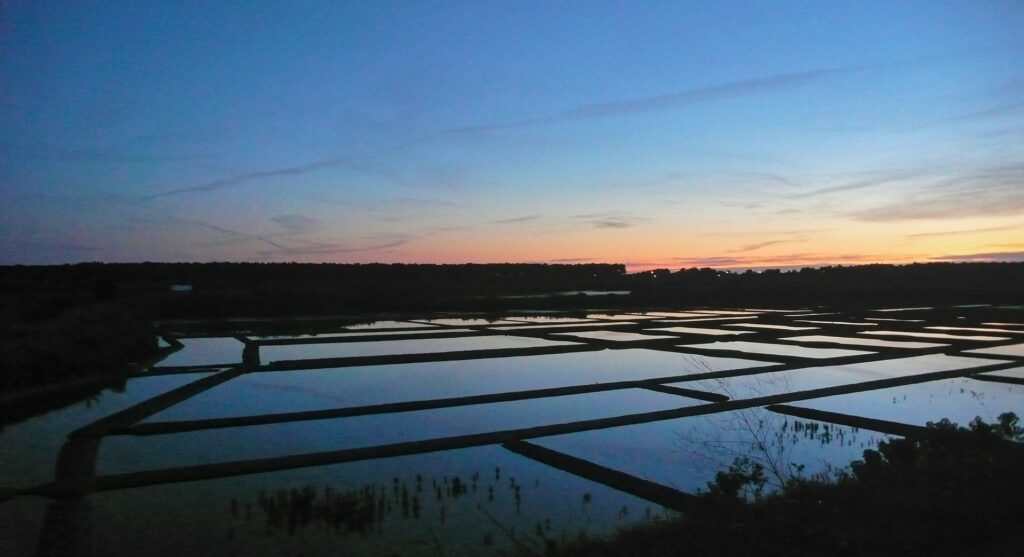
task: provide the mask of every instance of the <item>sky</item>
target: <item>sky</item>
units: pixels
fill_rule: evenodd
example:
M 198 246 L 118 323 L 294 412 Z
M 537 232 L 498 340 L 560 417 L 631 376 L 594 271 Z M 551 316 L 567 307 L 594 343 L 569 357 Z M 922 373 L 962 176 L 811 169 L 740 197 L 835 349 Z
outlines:
M 64 2 L 8 0 L 0 4 L 0 264 L 169 261 L 257 261 L 455 263 L 475 262 L 624 263 L 631 269 L 709 267 L 733 269 L 915 261 L 1024 261 L 1024 2 L 1010 1 L 537 2 L 149 1 Z

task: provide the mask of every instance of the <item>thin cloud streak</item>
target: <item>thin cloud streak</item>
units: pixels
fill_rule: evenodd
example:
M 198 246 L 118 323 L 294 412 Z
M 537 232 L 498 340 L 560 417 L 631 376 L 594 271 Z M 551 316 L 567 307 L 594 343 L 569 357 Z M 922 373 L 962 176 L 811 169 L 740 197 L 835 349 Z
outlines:
M 269 219 L 282 227 L 288 234 L 304 234 L 316 231 L 321 227 L 321 222 L 317 219 L 303 215 L 292 214 L 294 215 L 280 215 L 272 217 Z
M 645 217 L 639 217 L 617 212 L 603 212 L 601 213 L 595 213 L 572 215 L 570 218 L 574 220 L 583 222 L 594 228 L 601 229 L 622 229 L 634 227 L 641 222 L 652 220 Z
M 1024 251 L 1012 251 L 1008 252 L 992 252 L 971 254 L 951 255 L 929 258 L 934 261 L 959 262 L 1015 262 L 1024 261 Z
M 788 240 L 773 240 L 747 245 L 732 251 L 729 253 L 742 253 L 754 251 L 767 247 L 775 245 L 793 243 L 797 243 L 807 241 L 802 239 L 790 239 Z
M 970 234 L 1000 231 L 1012 230 L 1021 228 L 1023 225 L 1011 225 L 1007 226 L 1003 226 L 971 229 L 948 231 L 911 234 L 905 236 L 908 238 L 916 238 L 933 237 Z
M 228 236 L 227 241 L 215 242 L 209 245 L 222 245 L 228 243 L 234 243 L 242 241 L 259 241 L 280 249 L 287 249 L 287 247 L 276 242 L 264 236 L 247 234 L 220 226 L 202 221 L 190 219 L 185 219 L 168 215 L 164 215 L 168 218 L 175 222 L 193 225 L 210 230 L 215 231 Z
M 504 219 L 500 219 L 492 221 L 491 220 L 492 224 L 497 224 L 501 225 L 508 224 L 517 224 L 531 222 L 538 220 L 541 217 L 538 215 L 529 215 L 527 216 L 517 217 Z
M 835 186 L 825 187 L 802 193 L 794 194 L 788 197 L 795 199 L 799 199 L 868 188 L 906 180 L 923 175 L 924 173 L 920 171 L 896 171 L 890 172 L 878 173 L 874 176 L 853 181 Z
M 355 163 L 359 159 L 354 156 L 345 156 L 315 161 L 307 164 L 241 174 L 207 182 L 194 186 L 169 190 L 164 192 L 143 197 L 142 202 L 167 197 L 193 193 L 208 192 L 240 185 L 253 181 L 259 181 L 282 176 L 296 176 L 320 169 Z
M 517 120 L 512 122 L 460 127 L 446 130 L 450 133 L 474 133 L 506 130 L 575 121 L 583 121 L 625 115 L 641 114 L 673 110 L 700 103 L 731 99 L 783 90 L 850 74 L 866 69 L 871 66 L 850 66 L 835 68 L 825 68 L 732 82 L 723 84 L 628 100 L 585 104 L 550 116 Z

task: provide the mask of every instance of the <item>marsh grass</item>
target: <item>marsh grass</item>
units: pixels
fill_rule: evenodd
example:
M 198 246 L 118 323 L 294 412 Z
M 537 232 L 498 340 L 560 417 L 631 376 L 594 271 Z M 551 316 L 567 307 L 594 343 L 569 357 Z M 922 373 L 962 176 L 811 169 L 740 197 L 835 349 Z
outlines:
M 767 480 L 754 461 L 738 459 L 709 485 L 709 490 L 695 500 L 694 508 L 675 519 L 648 523 L 623 531 L 611 538 L 578 543 L 564 549 L 560 555 L 632 555 L 663 556 L 685 554 L 732 555 L 995 555 L 1012 554 L 1024 537 L 1018 526 L 1024 506 L 1024 482 L 1019 481 L 1024 465 L 1024 433 L 1015 414 L 1005 412 L 994 425 L 976 419 L 964 428 L 945 420 L 928 424 L 934 435 L 921 439 L 900 438 L 883 442 L 831 479 L 794 477 L 787 480 L 780 491 L 747 502 L 742 493 L 757 489 Z

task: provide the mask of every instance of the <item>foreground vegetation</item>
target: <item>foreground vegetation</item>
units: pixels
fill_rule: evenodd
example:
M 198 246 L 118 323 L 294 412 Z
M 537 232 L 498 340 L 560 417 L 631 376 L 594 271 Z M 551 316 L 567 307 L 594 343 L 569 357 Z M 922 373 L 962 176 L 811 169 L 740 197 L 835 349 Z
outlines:
M 0 337 L 0 367 L 5 371 L 0 377 L 0 390 L 90 377 L 119 375 L 125 371 L 128 363 L 138 361 L 157 352 L 156 338 L 151 326 L 134 318 L 123 308 L 110 304 L 75 306 L 53 318 L 34 322 L 9 322 L 4 324 Z
M 641 525 L 607 539 L 580 542 L 557 552 L 565 556 L 778 555 L 836 556 L 921 555 L 1017 555 L 1024 536 L 1018 525 L 1024 509 L 1024 484 L 1020 477 L 1024 468 L 1024 434 L 1015 415 L 1007 412 L 993 426 L 977 419 L 964 429 L 945 420 L 929 425 L 932 435 L 922 439 L 898 439 L 881 443 L 877 450 L 865 450 L 863 459 L 832 478 L 791 479 L 778 493 L 764 496 L 760 493 L 766 482 L 763 467 L 750 460 L 738 459 L 728 471 L 720 472 L 707 492 L 695 498 L 693 508 L 674 519 Z

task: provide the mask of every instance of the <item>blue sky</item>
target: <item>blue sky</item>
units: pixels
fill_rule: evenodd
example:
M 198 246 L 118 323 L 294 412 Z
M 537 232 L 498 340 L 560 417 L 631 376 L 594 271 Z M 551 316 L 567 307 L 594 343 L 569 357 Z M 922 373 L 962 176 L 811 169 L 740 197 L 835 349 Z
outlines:
M 1017 2 L 257 2 L 102 2 L 99 6 L 38 1 L 3 3 L 0 12 L 0 263 L 58 263 L 84 261 L 307 261 L 370 262 L 604 261 L 628 263 L 631 268 L 704 266 L 737 267 L 893 261 L 1024 259 L 1024 4 Z

